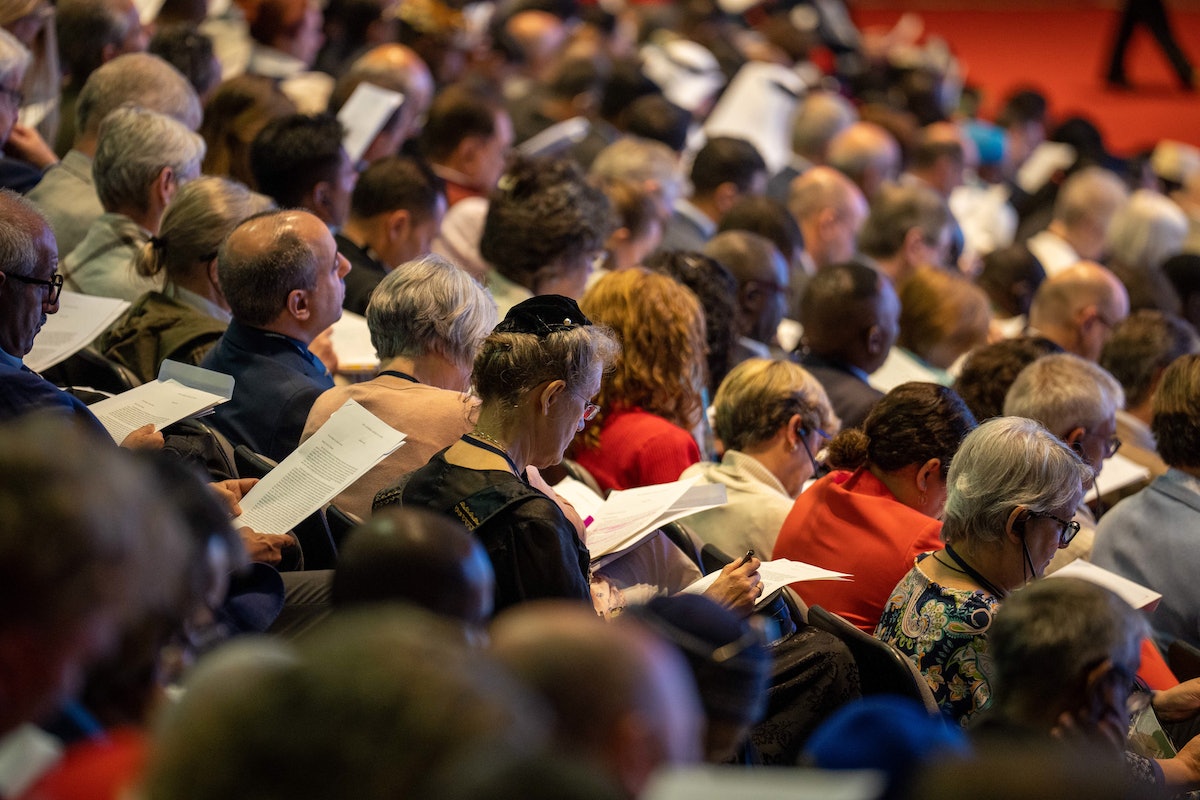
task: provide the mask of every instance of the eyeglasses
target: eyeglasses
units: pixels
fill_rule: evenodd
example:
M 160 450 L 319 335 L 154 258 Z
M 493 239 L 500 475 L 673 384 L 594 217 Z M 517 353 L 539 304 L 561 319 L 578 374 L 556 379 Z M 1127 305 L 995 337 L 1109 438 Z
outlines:
M 1111 458 L 1115 455 L 1122 445 L 1122 441 L 1117 436 L 1111 436 L 1105 443 L 1105 459 Z
M 600 406 L 574 390 L 568 388 L 569 392 L 576 397 L 585 401 L 585 405 L 580 420 L 579 428 L 581 431 L 584 423 L 593 420 L 600 410 Z
M 807 437 L 810 432 L 815 433 L 823 439 L 827 441 L 831 438 L 827 433 L 818 428 L 801 428 L 798 432 L 801 443 L 809 459 L 812 466 L 812 478 L 815 479 L 820 475 L 820 468 L 814 454 L 807 441 Z
M 25 284 L 49 287 L 48 295 L 45 300 L 45 302 L 52 305 L 58 302 L 64 282 L 64 277 L 60 274 L 56 274 L 49 280 L 38 279 L 12 273 L 5 271 L 4 274 L 8 277 Z
M 1043 512 L 1030 512 L 1030 517 L 1035 518 L 1047 518 L 1055 521 L 1061 526 L 1058 548 L 1063 549 L 1067 547 L 1080 530 L 1080 523 L 1074 520 L 1068 521 L 1051 514 Z

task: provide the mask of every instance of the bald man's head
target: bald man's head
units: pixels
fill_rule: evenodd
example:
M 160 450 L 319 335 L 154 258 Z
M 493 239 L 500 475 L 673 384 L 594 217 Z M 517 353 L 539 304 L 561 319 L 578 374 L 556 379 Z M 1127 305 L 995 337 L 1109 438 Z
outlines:
M 853 258 L 856 251 L 856 240 L 868 213 L 867 202 L 860 189 L 844 174 L 830 167 L 819 166 L 812 168 L 793 180 L 789 190 L 788 208 L 800 227 L 805 248 L 818 269 Z
M 403 142 L 419 133 L 421 120 L 428 110 L 435 89 L 433 77 L 427 65 L 415 51 L 405 45 L 390 43 L 374 47 L 357 59 L 339 80 L 329 101 L 329 112 L 336 114 L 361 83 L 367 83 L 402 94 L 404 98 L 402 105 L 397 109 L 364 153 L 364 160 L 371 161 L 397 153 Z
M 835 137 L 830 144 L 828 154 L 828 164 L 842 172 L 858 185 L 868 200 L 872 200 L 885 183 L 898 177 L 901 159 L 899 144 L 891 134 L 881 126 L 874 123 L 860 121 L 851 125 Z
M 1037 290 L 1030 308 L 1030 324 L 1040 333 L 1066 350 L 1090 361 L 1097 361 L 1104 344 L 1110 338 L 1114 327 L 1129 314 L 1129 298 L 1125 287 L 1111 271 L 1096 263 L 1084 261 L 1047 278 Z

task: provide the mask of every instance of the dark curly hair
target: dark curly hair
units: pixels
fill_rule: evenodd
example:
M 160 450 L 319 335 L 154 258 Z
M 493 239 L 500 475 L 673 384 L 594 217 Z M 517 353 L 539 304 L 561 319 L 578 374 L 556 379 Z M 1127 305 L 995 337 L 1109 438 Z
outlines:
M 736 338 L 733 322 L 738 283 L 728 269 L 714 259 L 697 252 L 685 251 L 659 251 L 644 261 L 644 267 L 668 275 L 689 288 L 700 301 L 705 311 L 708 376 L 708 387 L 711 397 L 732 367 L 731 361 Z
M 977 426 L 975 417 L 957 393 L 951 388 L 931 383 L 909 382 L 892 389 L 875 406 L 860 428 L 843 429 L 827 446 L 827 462 L 836 469 L 855 469 L 870 463 L 885 472 L 892 472 L 912 464 L 922 464 L 933 458 L 940 459 L 940 471 L 943 479 L 947 476 L 952 459 L 964 437 Z
M 480 254 L 503 276 L 537 293 L 539 283 L 580 257 L 599 251 L 612 229 L 613 221 L 610 204 L 603 192 L 589 184 L 579 166 L 565 159 L 533 159 L 518 157 L 511 164 L 489 196 L 489 207 L 480 242 Z

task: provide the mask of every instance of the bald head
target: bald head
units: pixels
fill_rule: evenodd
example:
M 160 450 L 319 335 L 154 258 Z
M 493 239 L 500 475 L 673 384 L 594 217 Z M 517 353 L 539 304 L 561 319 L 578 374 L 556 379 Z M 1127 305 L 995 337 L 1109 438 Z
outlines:
M 589 607 L 562 602 L 525 603 L 501 615 L 491 628 L 492 656 L 547 699 L 558 717 L 554 739 L 571 754 L 596 760 L 606 767 L 632 797 L 640 793 L 652 771 L 663 765 L 697 762 L 700 754 L 702 715 L 692 676 L 679 652 L 640 626 L 605 623 Z
M 788 208 L 800 227 L 805 248 L 818 269 L 852 259 L 856 250 L 856 239 L 868 212 L 867 202 L 860 189 L 844 174 L 830 167 L 818 166 L 807 171 L 793 180 L 789 189 Z
M 526 10 L 514 14 L 505 24 L 504 29 L 506 34 L 520 47 L 527 73 L 534 75 L 541 74 L 551 66 L 567 39 L 567 32 L 563 21 L 555 15 L 539 10 Z
M 235 319 L 251 327 L 270 328 L 281 316 L 297 310 L 292 307 L 299 298 L 292 295 L 296 292 L 304 293 L 304 299 L 325 299 L 313 294 L 323 289 L 322 280 L 333 259 L 338 258 L 335 244 L 327 226 L 313 214 L 298 210 L 269 211 L 250 218 L 237 227 L 226 240 L 218 254 L 218 280 Z M 329 311 L 323 304 L 306 303 L 307 316 L 328 317 Z M 326 328 L 340 316 L 340 297 L 337 315 L 330 319 L 313 319 L 313 325 L 323 323 L 311 336 Z M 306 338 L 289 332 L 297 338 Z
M 1110 171 L 1099 167 L 1087 167 L 1075 173 L 1064 182 L 1056 199 L 1051 229 L 1067 241 L 1081 259 L 1098 260 L 1104 255 L 1107 232 L 1113 217 L 1127 201 L 1128 191 L 1123 181 Z
M 831 92 L 814 92 L 807 95 L 800 103 L 793 121 L 792 136 L 792 148 L 795 153 L 816 164 L 825 163 L 829 146 L 834 138 L 857 120 L 857 112 L 845 98 Z
M 900 148 L 894 137 L 883 127 L 874 123 L 860 121 L 853 124 L 834 137 L 829 146 L 827 163 L 849 177 L 862 191 L 870 202 L 885 183 L 895 179 L 899 172 L 901 157 Z
M 1097 361 L 1104 344 L 1110 338 L 1113 328 L 1129 314 L 1129 298 L 1125 287 L 1113 273 L 1098 263 L 1081 262 L 1046 279 L 1037 290 L 1030 308 L 1030 324 L 1040 333 L 1066 350 L 1090 361 Z
M 415 51 L 404 45 L 391 43 L 377 46 L 358 58 L 339 80 L 330 99 L 329 111 L 336 114 L 362 82 L 403 94 L 403 103 L 369 146 L 363 157 L 368 161 L 397 153 L 402 143 L 420 131 L 420 121 L 428 110 L 435 89 L 432 75 L 427 65 Z

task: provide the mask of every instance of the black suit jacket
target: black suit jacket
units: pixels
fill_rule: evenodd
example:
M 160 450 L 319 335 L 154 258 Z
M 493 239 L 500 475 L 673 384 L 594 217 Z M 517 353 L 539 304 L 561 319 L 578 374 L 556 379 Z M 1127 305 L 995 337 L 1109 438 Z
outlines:
M 345 294 L 343 304 L 345 310 L 364 315 L 372 292 L 387 274 L 384 264 L 371 256 L 368 251 L 360 247 L 339 233 L 335 237 L 338 250 L 349 261 L 351 268 L 345 278 Z

